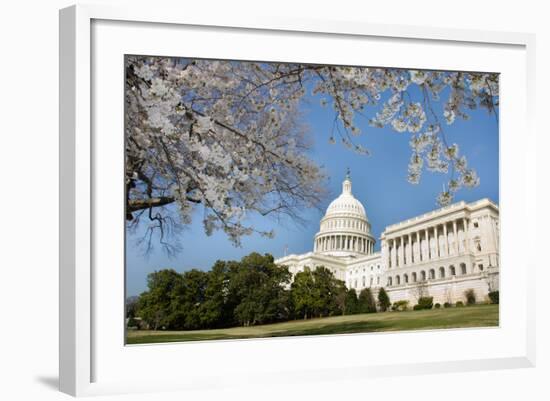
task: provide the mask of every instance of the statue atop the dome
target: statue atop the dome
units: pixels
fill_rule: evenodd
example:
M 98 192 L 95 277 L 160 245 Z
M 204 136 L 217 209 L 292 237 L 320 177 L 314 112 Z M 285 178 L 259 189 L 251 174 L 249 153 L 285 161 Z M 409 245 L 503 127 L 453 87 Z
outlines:
M 351 194 L 351 176 L 350 169 L 348 166 L 345 178 L 343 182 L 343 188 L 342 193 L 345 194 Z

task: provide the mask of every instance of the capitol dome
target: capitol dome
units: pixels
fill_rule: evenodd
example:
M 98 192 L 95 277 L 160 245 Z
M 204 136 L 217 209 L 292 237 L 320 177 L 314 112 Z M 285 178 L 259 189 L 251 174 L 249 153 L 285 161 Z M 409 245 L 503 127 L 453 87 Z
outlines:
M 371 227 L 366 214 L 365 209 L 361 202 L 354 197 L 352 191 L 352 182 L 349 170 L 342 184 L 342 193 L 330 203 L 325 214 L 320 223 L 320 229 L 315 237 L 314 246 L 315 252 L 337 256 L 356 256 L 372 254 L 374 250 L 375 239 L 371 234 Z

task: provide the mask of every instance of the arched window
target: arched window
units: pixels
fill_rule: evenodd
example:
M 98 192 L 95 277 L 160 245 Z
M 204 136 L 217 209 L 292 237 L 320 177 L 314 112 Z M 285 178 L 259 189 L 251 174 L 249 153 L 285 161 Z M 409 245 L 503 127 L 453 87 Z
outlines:
M 467 274 L 466 264 L 465 263 L 461 263 L 460 266 L 462 276 L 463 275 Z
M 362 278 L 362 286 L 365 287 L 366 285 L 366 278 L 364 275 Z
M 450 272 L 451 276 L 455 276 L 456 275 L 456 271 L 455 266 L 451 265 L 450 268 Z
M 400 276 L 398 275 L 395 277 L 396 285 L 400 285 Z
M 406 285 L 409 281 L 408 275 L 406 274 L 404 274 L 403 277 L 404 282 Z
M 418 273 L 414 272 L 412 274 L 412 282 L 417 282 L 417 274 Z
M 440 278 L 445 278 L 445 269 L 444 267 L 440 267 L 439 270 L 439 274 Z
M 392 277 L 388 277 L 387 285 L 390 286 L 392 286 Z
M 435 279 L 435 271 L 434 269 L 430 269 L 429 272 L 429 278 L 431 279 Z
M 425 271 L 421 271 L 420 274 L 421 281 L 425 281 L 426 279 L 426 273 Z
M 373 283 L 373 277 L 371 277 L 370 280 L 370 287 L 372 287 Z

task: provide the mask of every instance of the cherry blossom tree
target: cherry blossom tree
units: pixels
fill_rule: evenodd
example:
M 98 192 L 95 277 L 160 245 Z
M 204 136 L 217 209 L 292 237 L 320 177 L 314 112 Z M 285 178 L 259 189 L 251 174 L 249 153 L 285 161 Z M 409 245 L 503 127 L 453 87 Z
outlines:
M 137 227 L 144 218 L 148 221 L 144 243 L 150 249 L 153 236 L 158 232 L 160 242 L 168 252 L 177 252 L 177 244 L 167 239 L 191 221 L 195 207 L 202 205 L 204 212 L 202 220 L 206 234 L 222 229 L 236 246 L 242 237 L 256 231 L 246 223 L 246 217 L 253 213 L 274 217 L 289 216 L 295 221 L 300 220 L 300 209 L 318 206 L 326 193 L 323 189 L 324 173 L 306 154 L 312 143 L 300 112 L 301 102 L 308 92 L 320 98 L 321 105 L 331 107 L 334 113 L 334 123 L 329 132 L 329 142 L 338 141 L 355 152 L 368 155 L 370 150 L 357 143 L 362 131 L 356 119 L 370 109 L 375 111 L 369 121 L 372 127 L 391 126 L 396 132 L 408 134 L 411 148 L 408 181 L 418 185 L 424 170 L 444 173 L 449 177 L 447 187 L 436 199 L 440 205 L 448 205 L 457 189 L 478 186 L 479 179 L 456 144 L 447 143 L 444 126 L 453 124 L 457 118 L 467 119 L 469 110 L 482 108 L 496 115 L 498 108 L 498 74 L 432 71 L 278 63 L 202 60 L 161 57 L 129 56 L 126 61 L 126 218 L 130 229 Z M 411 96 L 410 91 L 415 86 L 421 98 Z M 261 231 L 261 235 L 272 236 L 273 232 Z M 443 112 L 436 112 L 436 106 L 442 107 Z

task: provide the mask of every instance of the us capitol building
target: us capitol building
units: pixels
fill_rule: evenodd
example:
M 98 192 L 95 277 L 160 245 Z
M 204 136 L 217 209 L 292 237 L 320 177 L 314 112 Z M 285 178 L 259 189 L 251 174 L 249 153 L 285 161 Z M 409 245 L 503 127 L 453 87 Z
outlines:
M 331 270 L 336 278 L 345 282 L 347 287 L 355 289 L 358 295 L 363 288 L 372 288 L 375 297 L 380 286 L 385 288 L 392 303 L 399 300 L 408 300 L 413 306 L 420 296 L 433 296 L 435 303 L 465 301 L 464 293 L 468 288 L 475 291 L 477 302 L 484 301 L 490 291 L 498 290 L 499 280 L 499 210 L 497 205 L 487 198 L 471 203 L 459 202 L 386 227 L 380 237 L 381 251 L 374 252 L 376 240 L 371 231 L 371 227 L 364 206 L 352 195 L 352 181 L 348 173 L 342 185 L 342 194 L 332 201 L 320 223 L 320 231 L 315 235 L 312 252 L 299 255 L 292 254 L 276 260 L 276 264 L 288 266 L 293 275 L 307 268 L 314 269 L 322 265 Z

